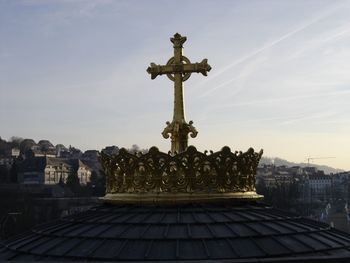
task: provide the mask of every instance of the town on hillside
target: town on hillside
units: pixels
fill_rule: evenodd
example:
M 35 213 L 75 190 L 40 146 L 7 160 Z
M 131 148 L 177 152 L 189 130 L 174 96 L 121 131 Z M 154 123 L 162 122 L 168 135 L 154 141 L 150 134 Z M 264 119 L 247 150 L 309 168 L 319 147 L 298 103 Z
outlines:
M 38 223 L 43 222 L 87 209 L 98 203 L 98 197 L 105 194 L 105 175 L 100 164 L 98 150 L 88 150 L 84 152 L 72 146 L 67 147 L 61 144 L 54 145 L 48 140 L 41 140 L 37 141 L 13 137 L 8 141 L 0 138 L 0 196 L 0 239 L 22 231 Z M 260 164 L 257 171 L 256 182 L 257 193 L 264 195 L 264 202 L 272 205 L 277 208 L 299 213 L 303 216 L 327 222 L 348 232 L 350 218 L 348 214 L 347 204 L 350 192 L 350 172 L 340 172 L 327 174 L 323 171 L 311 166 L 307 167 L 266 164 Z M 106 146 L 102 151 L 108 154 L 117 154 L 120 149 L 116 146 Z M 134 144 L 128 151 L 132 152 L 147 152 Z M 4 229 L 10 233 L 4 233 Z M 9 227 L 12 223 L 14 227 Z
M 99 161 L 99 150 L 88 150 L 84 152 L 72 146 L 67 147 L 61 144 L 54 145 L 48 140 L 40 140 L 36 142 L 32 139 L 25 139 L 14 137 L 7 141 L 0 138 L 0 239 L 5 238 L 25 230 L 39 223 L 88 209 L 98 203 L 98 197 L 104 195 L 105 189 L 105 176 Z M 117 154 L 120 149 L 116 146 L 108 146 L 101 150 L 108 154 Z M 134 151 L 138 150 L 136 145 L 129 150 Z
M 348 203 L 350 196 L 350 172 L 342 172 L 327 174 L 323 171 L 319 170 L 315 167 L 285 166 L 276 166 L 272 164 L 266 165 L 267 164 L 258 166 L 256 181 L 256 188 L 258 193 L 264 195 L 264 202 L 284 210 L 288 210 L 313 219 L 326 222 L 335 227 L 343 230 L 349 232 L 350 215 L 348 209 Z

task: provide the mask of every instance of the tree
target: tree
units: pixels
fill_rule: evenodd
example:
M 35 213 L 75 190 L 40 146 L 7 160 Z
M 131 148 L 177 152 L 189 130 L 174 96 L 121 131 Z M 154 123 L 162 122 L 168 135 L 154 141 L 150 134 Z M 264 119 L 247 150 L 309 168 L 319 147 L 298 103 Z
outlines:
M 0 156 L 5 156 L 10 147 L 9 146 L 9 145 L 6 140 L 1 139 L 1 136 L 0 139 Z
M 64 181 L 61 175 L 59 181 L 58 185 L 63 187 L 64 185 Z
M 23 138 L 16 136 L 12 136 L 10 139 L 10 143 L 12 148 L 20 148 L 20 145 L 23 140 Z
M 35 141 L 31 139 L 23 139 L 25 140 L 21 141 L 20 146 L 20 150 L 23 155 L 27 150 L 31 149 L 32 146 L 36 145 Z
M 256 192 L 259 194 L 264 195 L 267 193 L 267 189 L 265 181 L 262 177 L 260 180 L 257 180 L 256 188 Z
M 18 181 L 18 164 L 16 159 L 15 159 L 11 167 L 10 172 L 10 182 L 13 183 L 17 183 Z
M 141 149 L 137 144 L 133 144 L 131 148 L 127 150 L 129 151 L 129 152 L 133 154 L 138 153 L 140 152 L 144 154 L 148 152 L 148 149 Z
M 131 148 L 130 150 L 129 148 L 129 152 L 131 153 L 135 153 L 140 151 L 140 147 L 136 144 L 133 144 Z
M 68 175 L 66 184 L 70 189 L 73 193 L 78 194 L 80 194 L 81 190 L 80 182 L 78 177 L 74 169 L 71 169 Z
M 91 182 L 92 187 L 96 187 L 96 186 L 98 183 L 98 176 L 96 172 L 96 171 L 93 170 L 91 174 L 90 180 Z
M 0 183 L 6 183 L 8 182 L 9 172 L 9 171 L 6 165 L 0 165 Z
M 94 196 L 103 196 L 105 193 L 105 186 L 106 182 L 105 179 L 105 175 L 103 171 L 100 171 L 100 176 L 99 177 L 96 171 L 92 171 L 91 177 L 91 181 L 90 185 L 93 197 Z

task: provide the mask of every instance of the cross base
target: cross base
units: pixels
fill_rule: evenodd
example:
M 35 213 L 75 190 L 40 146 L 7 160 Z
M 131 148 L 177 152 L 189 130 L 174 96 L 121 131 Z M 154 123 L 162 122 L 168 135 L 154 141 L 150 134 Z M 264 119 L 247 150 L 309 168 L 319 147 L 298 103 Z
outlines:
M 166 122 L 167 126 L 164 129 L 162 133 L 163 137 L 167 139 L 167 138 L 171 137 L 171 152 L 173 155 L 179 153 L 183 152 L 187 149 L 188 145 L 188 135 L 190 134 L 191 137 L 194 138 L 196 137 L 198 133 L 194 126 L 193 125 L 193 120 L 188 123 L 184 120 L 179 121 L 175 120 L 174 120 L 170 123 L 171 122 Z

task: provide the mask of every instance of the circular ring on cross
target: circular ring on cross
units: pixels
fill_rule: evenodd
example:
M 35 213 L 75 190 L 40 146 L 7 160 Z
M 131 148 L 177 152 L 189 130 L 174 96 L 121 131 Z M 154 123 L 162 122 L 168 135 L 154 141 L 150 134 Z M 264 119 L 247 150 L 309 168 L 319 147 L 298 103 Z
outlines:
M 186 81 L 191 75 L 191 73 L 189 72 L 185 73 L 182 73 L 182 81 Z M 189 64 L 191 63 L 189 59 L 187 57 L 183 56 L 182 57 L 182 61 L 180 61 L 184 64 Z M 171 57 L 166 64 L 166 65 L 171 66 L 169 65 L 174 65 L 175 59 L 174 57 Z M 175 81 L 175 79 L 174 74 L 172 74 L 168 73 L 167 76 L 171 81 Z

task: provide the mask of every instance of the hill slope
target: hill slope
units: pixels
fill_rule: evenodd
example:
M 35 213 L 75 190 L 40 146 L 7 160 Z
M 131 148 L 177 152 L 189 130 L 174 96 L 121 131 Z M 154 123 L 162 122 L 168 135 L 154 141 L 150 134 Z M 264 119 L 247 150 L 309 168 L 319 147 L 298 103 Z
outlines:
M 286 160 L 276 157 L 277 158 L 263 157 L 262 157 L 260 162 L 260 166 L 262 164 L 273 164 L 277 166 L 281 166 L 284 165 L 289 167 L 296 166 L 305 167 L 310 166 L 315 167 L 319 170 L 323 170 L 326 174 L 334 173 L 343 172 L 344 170 L 339 169 L 323 165 L 312 164 L 302 163 L 298 163 L 290 162 Z

